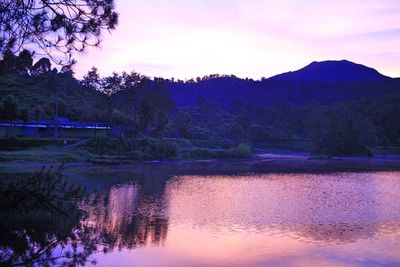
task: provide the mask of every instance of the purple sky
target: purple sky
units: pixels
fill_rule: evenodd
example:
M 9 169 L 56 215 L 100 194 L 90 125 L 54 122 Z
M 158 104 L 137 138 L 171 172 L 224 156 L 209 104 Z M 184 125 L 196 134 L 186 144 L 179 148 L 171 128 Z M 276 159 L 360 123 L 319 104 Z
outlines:
M 95 65 L 104 76 L 114 71 L 118 72 L 135 70 L 147 75 L 169 78 L 174 77 L 184 79 L 213 73 L 234 74 L 240 77 L 249 77 L 257 79 L 300 68 L 314 61 L 333 59 L 346 59 L 375 68 L 383 74 L 396 77 L 400 76 L 400 0 L 341 0 L 335 1 L 321 0 L 142 0 L 115 0 L 117 9 L 120 14 L 120 25 L 110 34 L 104 33 L 102 47 L 89 49 L 85 55 L 76 55 L 77 63 L 75 70 L 79 78 Z

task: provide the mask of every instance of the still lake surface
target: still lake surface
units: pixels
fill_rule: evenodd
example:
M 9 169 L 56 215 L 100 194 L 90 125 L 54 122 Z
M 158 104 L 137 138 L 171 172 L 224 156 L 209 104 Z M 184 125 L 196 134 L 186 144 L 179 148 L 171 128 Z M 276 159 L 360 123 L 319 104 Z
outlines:
M 116 167 L 70 168 L 66 170 L 66 176 L 83 182 L 89 190 L 89 197 L 79 205 L 89 213 L 82 223 L 93 229 L 92 238 L 97 242 L 97 251 L 89 257 L 88 267 L 94 261 L 100 266 L 290 266 L 400 266 L 400 172 L 322 173 L 245 173 L 232 169 L 215 168 L 204 172 L 199 168 L 192 170 L 191 166 L 179 167 L 160 167 L 155 164 L 149 164 L 145 167 Z

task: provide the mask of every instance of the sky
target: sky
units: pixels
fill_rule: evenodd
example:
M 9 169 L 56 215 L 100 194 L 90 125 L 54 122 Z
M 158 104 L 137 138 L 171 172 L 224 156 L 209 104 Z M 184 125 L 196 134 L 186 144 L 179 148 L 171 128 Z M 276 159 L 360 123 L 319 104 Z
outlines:
M 186 79 L 215 73 L 222 74 L 232 74 L 243 78 L 247 77 L 257 79 L 301 68 L 313 61 L 334 60 L 345 59 L 369 66 L 388 76 L 400 77 L 400 0 L 226 0 L 115 0 L 117 11 L 120 15 L 117 30 L 103 33 L 103 41 L 100 48 L 91 48 L 86 53 L 74 56 L 79 61 L 74 69 L 78 77 L 82 77 L 92 66 L 96 66 L 102 75 L 109 75 L 114 71 L 118 72 L 134 70 L 151 77 L 157 77 Z

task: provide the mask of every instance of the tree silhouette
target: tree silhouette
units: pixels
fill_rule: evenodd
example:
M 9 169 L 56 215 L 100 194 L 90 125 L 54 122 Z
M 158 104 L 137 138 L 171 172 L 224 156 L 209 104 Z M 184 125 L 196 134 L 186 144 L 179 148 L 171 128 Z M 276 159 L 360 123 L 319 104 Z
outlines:
M 68 184 L 62 173 L 62 165 L 58 170 L 44 169 L 29 177 L 25 176 L 9 178 L 0 176 L 0 229 L 1 233 L 0 240 L 0 266 L 71 266 L 84 265 L 88 258 L 96 249 L 97 240 L 92 235 L 92 229 L 82 224 L 81 220 L 85 216 L 85 212 L 79 208 L 79 201 L 83 198 L 84 190 L 78 185 Z
M 24 75 L 28 74 L 32 67 L 33 60 L 32 55 L 33 57 L 33 53 L 25 49 L 25 50 L 21 51 L 18 56 L 13 54 L 10 50 L 6 51 L 3 55 L 3 59 L 1 60 L 0 61 L 0 73 L 15 73 L 20 75 Z
M 51 69 L 51 63 L 49 59 L 44 57 L 43 57 L 34 64 L 31 69 L 31 74 L 35 76 L 37 75 L 41 75 L 50 71 Z
M 38 134 L 38 122 L 45 113 L 45 112 L 42 106 L 40 105 L 36 105 L 34 109 L 35 126 L 36 130 L 35 131 L 35 135 L 37 138 Z
M 100 90 L 101 83 L 100 78 L 100 76 L 96 67 L 92 67 L 84 77 L 81 83 L 86 87 L 95 90 Z
M 114 0 L 2 0 L 0 3 L 0 55 L 4 55 L 7 50 L 16 53 L 25 48 L 34 46 L 38 50 L 42 51 L 51 59 L 58 64 L 65 65 L 69 65 L 74 63 L 72 56 L 73 52 L 82 52 L 89 46 L 98 46 L 101 41 L 101 32 L 104 30 L 110 30 L 114 29 L 118 21 L 118 15 L 115 11 Z M 59 54 L 65 55 L 63 59 L 58 58 Z
M 7 95 L 3 100 L 2 107 L 3 111 L 2 118 L 9 121 L 14 120 L 17 118 L 18 112 L 18 104 L 16 98 L 11 95 Z

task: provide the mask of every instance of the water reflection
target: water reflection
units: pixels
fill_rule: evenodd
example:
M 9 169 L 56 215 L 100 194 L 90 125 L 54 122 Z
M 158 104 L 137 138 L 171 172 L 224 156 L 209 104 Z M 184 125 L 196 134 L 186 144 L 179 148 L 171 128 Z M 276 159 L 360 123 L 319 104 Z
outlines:
M 75 209 L 85 211 L 85 215 L 69 224 L 57 223 L 49 229 L 38 223 L 31 229 L 41 229 L 54 237 L 56 230 L 74 233 L 85 233 L 76 239 L 77 252 L 86 247 L 93 249 L 78 264 L 97 262 L 98 266 L 286 266 L 328 266 L 400 265 L 400 256 L 397 252 L 400 245 L 400 172 L 314 174 L 251 174 L 246 175 L 190 174 L 190 170 L 181 173 L 175 169 L 166 170 L 151 167 L 146 169 L 123 170 L 97 169 L 81 175 L 80 179 L 85 180 L 89 187 L 100 188 L 99 192 L 90 194 L 79 202 Z M 71 239 L 63 239 L 66 248 L 74 244 Z M 5 250 L 1 250 L 0 255 L 6 255 Z
M 183 175 L 168 179 L 160 186 L 127 183 L 113 187 L 106 194 L 104 202 L 91 211 L 90 221 L 98 228 L 103 236 L 109 236 L 109 244 L 111 248 L 118 247 L 119 251 L 115 251 L 107 256 L 101 255 L 95 256 L 101 266 L 129 266 L 133 264 L 147 266 L 263 266 L 267 264 L 278 265 L 341 265 L 374 263 L 379 265 L 384 264 L 400 264 L 400 257 L 393 251 L 400 246 L 400 192 L 399 173 L 344 173 L 338 174 L 279 174 L 240 176 L 212 175 Z M 354 257 L 359 257 L 360 262 L 352 262 Z
M 93 253 L 96 249 L 97 240 L 91 238 L 91 229 L 82 223 L 85 215 L 78 206 L 79 199 L 83 196 L 83 190 L 78 186 L 67 185 L 59 170 L 43 170 L 39 172 L 10 179 L 2 176 L 0 182 L 0 266 L 42 266 L 65 265 L 72 266 L 85 264 L 89 255 Z
M 265 230 L 272 231 L 286 232 L 297 235 L 309 241 L 334 242 L 352 242 L 360 238 L 369 238 L 379 229 L 398 223 L 400 218 L 400 201 L 398 177 L 387 174 L 359 174 L 313 175 L 298 174 L 294 175 L 270 175 L 247 177 L 202 177 L 192 176 L 182 177 L 174 182 L 170 183 L 170 219 L 179 222 L 188 222 L 201 228 L 206 228 L 216 232 L 227 228 L 232 231 L 245 229 L 245 231 L 260 232 Z
M 101 198 L 100 202 L 96 205 L 88 205 L 84 202 L 85 209 L 90 213 L 86 223 L 97 230 L 96 234 L 97 238 L 101 238 L 106 251 L 109 252 L 116 248 L 120 249 L 125 248 L 131 249 L 137 247 L 149 245 L 163 245 L 166 239 L 168 230 L 168 219 L 166 216 L 166 210 L 164 206 L 165 201 L 164 196 L 164 186 L 155 185 L 150 189 L 142 185 L 129 183 L 124 185 L 116 186 L 109 189 Z

